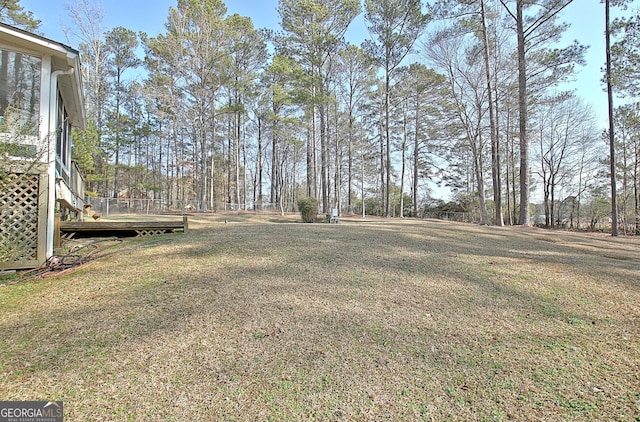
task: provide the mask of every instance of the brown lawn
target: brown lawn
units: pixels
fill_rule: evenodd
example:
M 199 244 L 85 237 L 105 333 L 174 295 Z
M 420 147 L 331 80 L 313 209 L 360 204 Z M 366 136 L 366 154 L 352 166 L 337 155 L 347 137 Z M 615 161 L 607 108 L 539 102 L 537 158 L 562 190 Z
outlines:
M 0 397 L 4 400 L 63 400 L 67 421 L 174 420 L 477 420 L 640 420 L 640 238 L 544 231 L 540 229 L 483 227 L 435 221 L 346 219 L 339 225 L 301 223 L 269 217 L 192 217 L 188 233 L 127 240 L 108 254 L 68 275 L 17 282 L 10 280 L 0 287 Z

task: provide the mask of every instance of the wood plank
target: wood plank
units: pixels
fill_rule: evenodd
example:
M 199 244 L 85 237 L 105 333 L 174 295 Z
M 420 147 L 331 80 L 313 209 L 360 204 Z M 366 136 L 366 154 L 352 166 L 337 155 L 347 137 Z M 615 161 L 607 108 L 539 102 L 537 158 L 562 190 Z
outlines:
M 90 236 L 90 237 L 103 235 L 118 236 L 146 236 L 163 233 L 173 233 L 177 231 L 187 232 L 186 220 L 180 221 L 155 221 L 133 222 L 107 222 L 98 220 L 96 221 L 85 221 L 81 222 L 75 221 L 69 221 L 61 222 L 60 227 L 60 231 L 66 239 L 76 236 Z
M 55 195 L 55 192 L 49 192 L 49 178 L 46 167 L 43 167 L 44 171 L 39 177 L 39 188 L 38 202 L 37 247 L 37 255 L 36 259 L 38 263 L 37 265 L 30 267 L 32 268 L 36 268 L 44 264 L 48 258 L 46 254 L 48 238 L 48 203 L 49 195 Z
M 0 270 L 13 269 L 18 270 L 38 268 L 43 264 L 36 260 L 28 260 L 30 261 L 10 262 L 0 262 Z
M 60 213 L 56 213 L 54 216 L 54 237 L 53 246 L 54 250 L 59 249 L 61 246 L 60 226 L 61 220 L 62 222 Z
M 115 222 L 93 221 L 80 222 L 72 221 L 62 221 L 60 224 L 60 228 L 62 232 L 75 231 L 88 231 L 111 230 L 140 230 L 163 229 L 184 229 L 185 225 L 183 221 L 157 221 L 135 222 Z

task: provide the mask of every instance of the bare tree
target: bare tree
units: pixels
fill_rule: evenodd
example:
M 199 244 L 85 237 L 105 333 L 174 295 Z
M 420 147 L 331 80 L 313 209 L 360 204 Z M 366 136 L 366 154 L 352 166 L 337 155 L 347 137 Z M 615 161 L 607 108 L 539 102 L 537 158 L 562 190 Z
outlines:
M 528 101 L 529 91 L 528 84 L 536 76 L 540 85 L 557 83 L 573 71 L 574 64 L 583 62 L 584 48 L 576 42 L 572 45 L 563 49 L 546 50 L 544 46 L 558 41 L 563 31 L 567 28 L 567 24 L 559 25 L 555 24 L 560 12 L 574 0 L 544 0 L 536 2 L 531 2 L 527 0 L 499 0 L 516 24 L 518 70 L 518 100 L 519 122 L 520 170 L 520 211 L 518 223 L 522 225 L 531 225 L 530 209 L 529 142 L 527 133 L 529 108 Z M 515 2 L 515 11 L 507 4 Z M 531 58 L 538 56 L 536 61 Z M 528 10 L 531 14 L 527 15 Z
M 535 113 L 532 117 L 530 136 L 538 145 L 537 152 L 533 156 L 539 161 L 535 171 L 541 179 L 543 184 L 544 204 L 547 227 L 554 227 L 558 221 L 554 217 L 558 200 L 557 196 L 560 191 L 566 196 L 578 197 L 578 192 L 571 192 L 576 184 L 576 176 L 580 174 L 582 156 L 580 152 L 591 149 L 596 141 L 594 136 L 597 132 L 593 126 L 595 119 L 591 110 L 583 101 L 572 94 L 561 94 L 540 102 Z
M 107 56 L 104 36 L 106 29 L 104 25 L 106 14 L 101 4 L 90 0 L 75 0 L 65 6 L 69 17 L 70 25 L 60 24 L 70 45 L 78 45 L 83 61 L 86 65 L 82 67 L 87 115 L 87 121 L 95 121 L 95 126 L 97 130 L 97 138 L 99 151 L 105 151 L 107 147 L 103 143 L 103 137 L 106 121 L 107 95 L 108 91 Z M 96 164 L 95 172 L 100 175 L 102 194 L 106 196 L 108 192 L 109 167 L 104 153 Z
M 488 224 L 488 216 L 485 197 L 484 160 L 486 145 L 483 128 L 487 97 L 486 82 L 482 63 L 477 50 L 473 44 L 466 44 L 463 35 L 455 31 L 443 30 L 434 34 L 424 44 L 423 51 L 426 57 L 434 66 L 436 70 L 442 72 L 447 79 L 451 101 L 455 109 L 455 114 L 458 121 L 457 128 L 451 127 L 452 135 L 457 130 L 462 132 L 461 136 L 465 145 L 471 153 L 473 178 L 480 211 L 482 224 Z

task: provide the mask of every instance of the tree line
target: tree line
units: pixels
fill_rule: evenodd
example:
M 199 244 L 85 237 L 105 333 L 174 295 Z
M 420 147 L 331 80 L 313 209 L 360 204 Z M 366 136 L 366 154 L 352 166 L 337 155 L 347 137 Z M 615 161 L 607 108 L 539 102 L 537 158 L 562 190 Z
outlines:
M 416 0 L 279 0 L 279 29 L 256 29 L 250 18 L 228 13 L 222 0 L 182 0 L 168 10 L 164 32 L 154 37 L 122 27 L 103 29 L 104 14 L 98 2 L 79 0 L 68 6 L 67 36 L 80 47 L 89 127 L 75 134 L 73 155 L 85 176 L 88 194 L 103 197 L 130 197 L 156 199 L 182 207 L 188 204 L 201 211 L 259 209 L 269 204 L 282 212 L 293 211 L 298 198 L 315 197 L 323 210 L 386 216 L 419 216 L 427 209 L 441 207 L 477 213 L 482 224 L 533 224 L 578 226 L 580 220 L 592 226 L 610 216 L 608 138 L 588 104 L 568 87 L 579 66 L 585 65 L 585 47 L 577 41 L 563 45 L 562 38 L 569 26 L 561 18 L 571 0 L 439 0 L 426 3 Z M 612 73 L 609 79 L 625 103 L 615 109 L 615 172 L 621 218 L 632 231 L 640 229 L 638 121 L 639 106 L 635 103 L 638 11 L 613 21 Z M 348 28 L 358 16 L 363 18 L 369 37 L 359 46 L 344 40 Z M 447 205 L 436 197 L 442 188 L 453 193 Z M 617 1 L 612 5 L 623 9 L 628 2 Z

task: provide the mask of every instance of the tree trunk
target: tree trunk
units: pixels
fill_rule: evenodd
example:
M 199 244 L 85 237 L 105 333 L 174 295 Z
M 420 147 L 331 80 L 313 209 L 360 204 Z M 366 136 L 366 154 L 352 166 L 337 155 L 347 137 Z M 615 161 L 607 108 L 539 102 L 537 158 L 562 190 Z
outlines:
M 248 209 L 248 193 L 247 191 L 248 185 L 247 168 L 248 170 L 247 161 L 247 139 L 246 128 L 243 120 L 243 130 L 242 139 L 243 139 L 242 148 L 243 175 L 242 177 L 243 181 L 242 183 L 243 189 L 243 194 L 242 192 L 243 198 L 244 210 L 247 211 Z
M 376 215 L 380 215 L 385 208 L 385 200 L 386 196 L 385 194 L 386 190 L 385 179 L 385 150 L 384 128 L 383 117 L 381 114 L 379 125 L 380 125 L 379 132 L 380 163 L 380 170 L 381 192 L 381 199 L 380 204 L 381 208 L 381 212 Z
M 114 147 L 115 153 L 114 178 L 113 183 L 113 197 L 116 198 L 118 197 L 118 187 L 119 171 L 120 158 L 119 160 L 120 154 L 120 100 L 121 102 L 120 95 L 121 90 L 120 83 L 120 74 L 118 71 L 116 79 L 116 101 L 115 110 L 116 114 L 115 119 L 115 143 Z
M 362 209 L 362 218 L 366 217 L 365 191 L 365 161 L 364 152 L 362 152 L 361 155 L 361 176 L 362 180 L 361 187 Z
M 635 142 L 634 155 L 635 156 L 634 163 L 634 168 L 633 177 L 634 185 L 633 189 L 634 193 L 635 233 L 636 235 L 640 234 L 640 193 L 638 188 L 639 180 L 639 176 L 640 167 L 639 158 L 640 152 L 637 139 Z
M 207 166 L 206 143 L 207 139 L 206 134 L 206 126 L 204 120 L 204 113 L 201 112 L 201 115 L 199 123 L 201 128 L 196 129 L 199 133 L 201 151 L 200 152 L 201 155 L 200 160 L 201 171 L 200 202 L 199 211 L 203 212 L 207 212 L 207 172 L 206 174 Z
M 327 120 L 328 120 L 327 111 L 324 105 L 320 105 L 320 144 L 321 152 L 321 180 L 322 202 L 322 212 L 326 213 L 328 209 L 329 187 L 329 183 L 328 160 L 329 162 L 328 153 L 328 143 Z
M 414 218 L 418 217 L 418 177 L 419 173 L 418 169 L 419 161 L 419 132 L 420 102 L 418 93 L 416 93 L 415 114 L 415 128 L 414 135 L 413 158 L 413 216 Z
M 608 107 L 609 129 L 610 165 L 611 204 L 611 224 L 612 236 L 619 236 L 618 228 L 617 197 L 616 189 L 615 146 L 614 118 L 613 97 L 611 78 L 611 58 L 610 35 L 610 0 L 605 0 L 605 11 L 606 27 L 605 31 L 606 45 L 606 75 L 607 85 Z
M 486 205 L 484 183 L 483 166 L 482 153 L 481 148 L 477 148 L 475 145 L 475 141 L 471 141 L 473 142 L 472 150 L 474 162 L 474 170 L 477 187 L 479 204 L 480 208 L 481 218 L 481 225 L 488 225 L 488 215 Z
M 236 142 L 234 154 L 235 168 L 235 193 L 236 211 L 240 211 L 240 195 L 241 191 L 240 170 L 240 163 L 241 141 L 241 113 L 237 111 L 236 116 L 236 132 L 235 130 L 236 138 Z
M 235 160 L 235 145 L 237 144 L 236 139 L 236 122 L 235 118 L 237 114 L 233 113 L 234 114 L 227 117 L 227 136 L 226 161 L 223 155 L 223 162 L 226 162 L 226 178 L 225 191 L 223 195 L 224 201 L 224 208 L 225 212 L 231 205 L 232 201 L 232 189 L 231 185 L 232 177 L 232 167 Z M 232 108 L 232 100 L 229 96 L 228 108 Z
M 352 95 L 350 95 L 349 115 L 348 117 L 349 121 L 348 134 L 348 177 L 348 188 L 347 209 L 350 214 L 353 213 L 353 124 L 354 126 L 353 108 L 352 104 L 353 102 Z
M 480 0 L 481 10 L 481 15 L 483 34 L 483 53 L 484 57 L 488 99 L 490 122 L 490 132 L 492 163 L 492 173 L 493 191 L 495 211 L 495 224 L 499 226 L 503 226 L 501 187 L 500 172 L 500 161 L 499 142 L 493 96 L 492 78 L 490 66 L 489 42 L 486 23 L 485 0 Z
M 272 139 L 271 180 L 271 184 L 270 203 L 277 204 L 279 176 L 278 175 L 278 149 L 276 131 L 276 124 L 275 119 L 272 126 Z
M 258 149 L 256 161 L 256 187 L 254 187 L 254 202 L 256 207 L 260 209 L 262 208 L 263 196 L 262 186 L 263 172 L 263 142 L 262 121 L 261 117 L 258 117 Z
M 403 103 L 403 135 L 401 157 L 401 164 L 400 187 L 400 209 L 398 214 L 402 219 L 404 216 L 403 210 L 404 206 L 404 197 L 403 193 L 404 187 L 405 163 L 406 155 L 406 147 L 408 135 L 407 113 L 406 100 Z
M 519 120 L 520 168 L 520 205 L 519 224 L 527 226 L 531 225 L 530 212 L 529 208 L 530 204 L 529 194 L 530 188 L 528 147 L 527 130 L 527 97 L 526 74 L 525 49 L 525 40 L 523 14 L 523 9 L 525 0 L 517 0 L 516 5 L 516 19 L 518 62 L 518 98 Z
M 385 120 L 386 155 L 385 171 L 386 181 L 385 204 L 385 217 L 390 217 L 390 188 L 391 170 L 390 125 L 390 113 L 389 109 L 390 97 L 390 69 L 387 68 L 385 74 L 385 100 L 384 104 Z
M 337 130 L 334 134 L 335 155 L 334 160 L 334 207 L 341 211 L 341 206 L 342 200 L 341 196 L 342 182 L 342 173 L 341 164 L 343 159 L 341 150 L 337 131 L 339 122 L 338 121 L 338 106 L 337 101 L 334 105 L 334 128 Z

